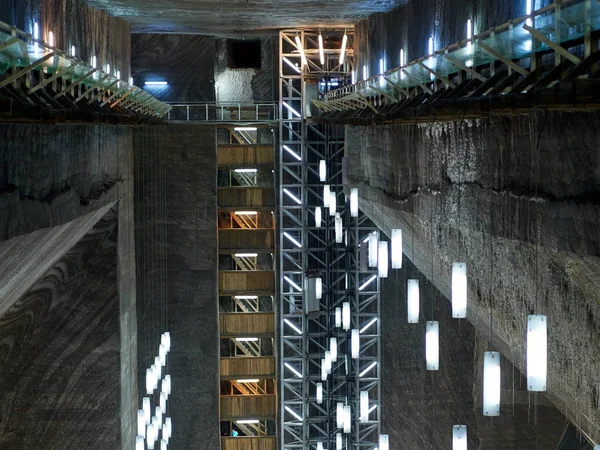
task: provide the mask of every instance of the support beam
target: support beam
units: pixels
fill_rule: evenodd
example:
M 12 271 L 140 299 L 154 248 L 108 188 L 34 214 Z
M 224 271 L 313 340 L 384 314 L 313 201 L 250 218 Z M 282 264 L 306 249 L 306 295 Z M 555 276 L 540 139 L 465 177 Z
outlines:
M 64 95 L 69 91 L 73 89 L 76 86 L 80 84 L 85 80 L 91 76 L 98 69 L 94 69 L 92 70 L 76 80 L 70 85 L 54 96 L 55 99 L 57 99 Z
M 546 36 L 537 30 L 526 24 L 522 26 L 526 30 L 536 39 L 544 43 L 554 50 L 555 52 L 569 60 L 575 64 L 581 63 L 581 59 L 571 53 L 559 44 L 555 43 Z
M 41 81 L 39 84 L 30 89 L 27 93 L 29 95 L 44 87 L 61 77 L 63 77 L 75 70 L 76 66 L 74 65 L 68 67 L 64 70 L 56 73 L 50 77 Z
M 530 72 L 523 68 L 510 59 L 506 57 L 496 50 L 492 48 L 480 41 L 479 44 L 480 48 L 493 56 L 504 63 L 512 69 L 520 73 L 524 76 L 528 76 Z
M 115 107 L 125 100 L 126 99 L 132 94 L 138 90 L 140 89 L 135 86 L 134 85 L 131 89 L 120 98 L 109 106 L 112 108 Z
M 0 82 L 0 88 L 4 87 L 13 82 L 17 79 L 33 70 L 42 65 L 47 61 L 55 56 L 55 52 L 51 52 L 35 62 L 5 79 Z
M 477 72 L 477 71 L 470 67 L 468 67 L 460 61 L 447 54 L 443 56 L 454 65 L 458 67 L 471 75 L 472 77 L 477 79 L 485 83 L 487 80 L 487 78 Z
M 92 84 L 90 88 L 78 97 L 75 101 L 76 104 L 78 102 L 90 93 L 98 86 L 103 82 L 111 76 L 109 75 L 105 75 L 105 76 L 96 82 Z
M 457 88 L 455 84 L 451 82 L 445 77 L 438 72 L 430 68 L 422 62 L 419 62 L 419 65 L 427 71 L 445 83 L 447 87 Z
M 393 86 L 395 90 L 407 97 L 409 96 L 408 91 L 386 77 L 384 77 L 385 80 Z
M 427 93 L 431 95 L 433 94 L 433 91 L 421 82 L 421 80 L 420 80 L 408 72 L 404 69 L 401 69 L 402 72 L 406 74 L 409 78 L 413 80 Z
M 18 42 L 18 38 L 16 37 L 11 37 L 11 38 L 4 42 L 5 43 L 0 43 L 0 51 L 2 51 L 9 47 L 15 43 Z

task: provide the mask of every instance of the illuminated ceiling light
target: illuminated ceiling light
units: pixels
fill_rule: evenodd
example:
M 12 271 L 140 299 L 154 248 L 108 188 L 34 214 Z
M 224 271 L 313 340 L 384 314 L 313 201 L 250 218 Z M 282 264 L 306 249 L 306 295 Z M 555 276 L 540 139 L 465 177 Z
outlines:
M 383 241 L 378 243 L 378 274 L 380 278 L 388 278 L 388 241 Z
M 287 276 L 284 276 L 284 279 L 293 287 L 300 292 L 302 292 L 302 288 Z
M 301 72 L 301 70 L 294 64 L 288 59 L 286 57 L 282 57 L 283 61 L 290 67 L 298 73 L 300 74 Z
M 320 32 L 319 31 L 318 41 L 319 49 L 320 61 L 321 65 L 325 65 L 324 51 L 323 38 Z
M 134 84 L 134 82 L 133 77 L 130 77 L 129 79 L 129 83 L 132 87 Z
M 337 209 L 337 195 L 335 191 L 330 191 L 329 208 L 330 216 L 335 216 L 336 211 Z
M 93 69 L 94 68 L 98 67 L 97 66 L 97 57 L 94 55 L 93 54 L 91 61 Z
M 284 322 L 292 328 L 296 333 L 300 335 L 302 334 L 302 330 L 295 325 L 287 319 L 284 319 Z
M 351 188 L 350 197 L 350 209 L 351 217 L 358 217 L 359 210 L 358 203 L 358 189 L 356 188 Z
M 256 257 L 259 255 L 256 253 L 235 253 L 234 256 L 237 257 Z
M 346 433 L 350 433 L 351 431 L 351 407 L 348 405 L 344 405 L 344 417 L 343 432 Z
M 239 383 L 255 383 L 259 382 L 259 379 L 238 379 L 240 380 L 235 380 Z
M 406 63 L 405 57 L 405 53 L 404 49 L 401 49 L 400 52 L 400 67 L 403 67 Z
M 234 127 L 234 131 L 236 131 L 241 132 L 239 131 L 246 132 L 254 132 L 258 130 L 258 128 L 256 127 Z
M 373 275 L 368 279 L 359 287 L 359 291 L 361 291 L 365 289 L 371 282 L 377 278 L 377 275 Z
M 316 278 L 315 289 L 315 295 L 316 299 L 322 299 L 323 290 L 323 286 L 322 279 L 320 278 Z
M 546 391 L 547 371 L 547 317 L 544 315 L 529 315 L 527 323 L 527 383 L 528 391 Z
M 408 323 L 419 323 L 420 303 L 419 279 L 409 279 L 407 282 L 407 319 Z
M 382 434 L 380 435 L 379 436 L 379 445 L 378 450 L 389 450 L 389 436 L 386 434 Z
M 168 84 L 167 81 L 147 81 L 143 84 L 145 84 L 145 86 L 165 86 Z M 106 66 L 109 68 L 110 68 L 110 66 Z M 109 71 L 108 69 L 107 72 Z
M 105 68 L 106 70 L 104 71 L 108 74 L 110 74 L 110 70 L 111 68 L 110 64 L 106 64 Z
M 329 373 L 326 359 L 321 359 L 321 380 L 326 382 L 328 374 Z
M 283 364 L 297 377 L 300 378 L 302 378 L 302 374 L 295 368 L 290 364 L 286 362 L 286 363 Z
M 257 212 L 255 211 L 235 211 L 234 214 L 237 215 L 257 215 Z
M 307 65 L 307 61 L 305 53 L 299 36 L 297 35 L 296 34 L 295 39 L 296 45 L 301 57 L 301 61 L 302 65 Z
M 318 440 L 316 450 L 323 450 L 323 442 L 319 441 Z
M 258 299 L 258 296 L 252 295 L 237 295 L 233 297 L 236 299 Z
M 360 348 L 360 337 L 359 330 L 355 329 L 351 330 L 351 357 L 356 360 L 359 356 Z
M 347 36 L 346 31 L 342 39 L 341 51 L 340 52 L 339 64 L 342 65 L 344 64 L 346 52 L 347 42 Z
M 331 354 L 329 350 L 326 350 L 325 353 L 324 363 L 325 365 L 327 374 L 330 374 L 332 369 L 332 361 Z
M 49 47 L 54 47 L 54 35 L 52 31 L 49 31 L 48 36 L 48 43 Z
M 336 433 L 336 450 L 341 450 L 343 449 L 343 445 L 342 434 L 340 433 Z
M 121 78 L 121 74 L 119 70 L 118 69 L 116 73 L 116 77 L 119 81 Z
M 324 185 L 323 188 L 323 203 L 325 208 L 328 208 L 329 206 L 330 200 L 331 198 L 330 193 L 331 195 L 330 186 L 328 185 Z
M 35 41 L 39 40 L 39 26 L 37 22 L 35 22 L 33 26 L 33 37 Z
M 337 428 L 341 428 L 343 427 L 344 419 L 344 409 L 343 411 L 344 406 L 343 402 L 337 402 L 336 409 L 336 424 Z
M 367 80 L 368 76 L 368 72 L 367 67 L 366 65 L 363 65 L 363 80 Z
M 471 19 L 468 19 L 467 24 L 467 40 L 471 41 L 473 34 L 473 30 L 472 23 Z
M 337 345 L 337 338 L 333 337 L 331 338 L 330 339 L 330 353 L 332 361 L 337 361 L 338 356 Z
M 138 430 L 137 435 L 142 437 L 143 438 L 145 437 L 146 429 L 145 414 L 143 409 L 139 409 L 141 410 L 138 410 L 137 419 L 137 426 Z
M 385 63 L 383 58 L 380 58 L 379 65 L 379 71 L 380 75 L 379 80 L 380 85 L 384 85 L 385 84 L 385 80 L 383 75 L 385 71 Z
M 342 307 L 342 328 L 345 330 L 349 330 L 351 325 L 351 318 L 350 303 L 348 302 L 343 302 Z
M 256 424 L 260 422 L 258 419 L 242 419 L 240 420 L 236 420 L 236 423 L 245 424 Z
M 378 319 L 379 318 L 375 317 L 366 324 L 360 331 L 361 335 L 365 331 L 375 323 L 376 323 Z
M 377 404 L 375 404 L 371 406 L 368 411 L 369 414 L 374 411 L 377 408 Z
M 326 180 L 326 161 L 324 160 L 320 160 L 319 165 L 319 177 L 321 182 L 327 181 Z
M 356 82 L 356 70 L 352 70 L 351 75 L 351 84 L 355 84 Z
M 159 404 L 162 411 L 166 411 L 166 407 L 167 397 L 165 393 L 161 391 L 159 399 Z
M 238 338 L 235 338 L 236 341 L 241 342 L 254 342 L 258 341 L 259 338 L 257 337 L 242 337 Z
M 159 356 L 160 364 L 163 368 L 166 364 L 166 357 L 167 353 L 166 348 L 164 344 L 160 344 L 159 349 Z
M 373 368 L 377 365 L 377 361 L 374 361 L 366 367 L 359 375 L 359 378 L 361 378 L 365 375 Z
M 144 397 L 142 403 L 142 408 L 144 412 L 144 417 L 145 423 L 146 425 L 150 424 L 151 416 L 151 407 L 150 398 L 148 397 Z
M 163 381 L 162 386 L 163 391 L 166 395 L 168 397 L 171 393 L 171 377 L 170 375 L 166 375 Z
M 467 270 L 466 263 L 456 262 L 452 264 L 452 285 L 451 290 L 452 314 L 453 318 L 466 318 L 467 308 Z
M 283 191 L 285 193 L 295 202 L 300 205 L 302 204 L 301 200 L 289 191 L 288 189 L 284 188 Z
M 335 309 L 335 326 L 339 328 L 340 327 L 342 326 L 342 312 L 341 308 L 337 307 Z
M 283 145 L 283 148 L 296 159 L 299 161 L 302 159 L 300 155 L 299 155 L 288 146 L 287 145 Z
M 391 265 L 392 269 L 402 269 L 402 255 L 403 251 L 402 230 L 400 229 L 391 229 Z
M 369 396 L 368 391 L 360 391 L 359 410 L 359 421 L 364 422 L 368 421 L 369 411 Z
M 334 223 L 335 221 L 335 242 L 339 244 L 343 242 L 343 226 L 342 219 L 339 213 L 336 213 Z
M 378 238 L 375 232 L 368 236 L 368 263 L 369 267 L 377 267 L 378 249 Z
M 317 383 L 316 386 L 316 400 L 317 404 L 322 404 L 323 400 L 323 387 L 322 383 Z
M 452 450 L 467 450 L 467 429 L 466 425 L 453 425 L 453 445 Z
M 526 15 L 528 15 L 528 16 L 532 14 L 532 0 L 526 0 Z
M 426 324 L 426 369 L 434 371 L 439 369 L 439 322 L 435 321 L 428 321 Z
M 483 382 L 483 414 L 486 416 L 499 416 L 500 412 L 501 380 L 500 353 L 498 352 L 488 352 L 484 352 Z
M 316 207 L 315 210 L 315 226 L 316 228 L 320 228 L 321 227 L 322 219 L 322 212 L 321 207 Z
M 301 416 L 295 411 L 289 407 L 287 406 L 285 406 L 285 410 L 287 411 L 298 420 L 301 421 L 303 420 Z
M 151 368 L 147 368 L 146 371 L 145 383 L 146 387 L 146 392 L 148 395 L 152 394 L 153 390 L 153 382 L 154 372 Z
M 428 41 L 428 55 L 432 56 L 434 52 L 434 39 L 431 35 Z
M 287 232 L 284 232 L 283 235 L 293 243 L 293 244 L 299 248 L 303 247 L 302 246 L 302 244 L 296 239 Z
M 254 168 L 237 168 L 239 169 L 234 169 L 234 172 L 239 173 L 256 173 L 258 169 Z
M 138 435 L 136 438 L 136 450 L 145 450 L 145 441 L 144 437 Z M 145 436 L 145 433 L 144 434 Z

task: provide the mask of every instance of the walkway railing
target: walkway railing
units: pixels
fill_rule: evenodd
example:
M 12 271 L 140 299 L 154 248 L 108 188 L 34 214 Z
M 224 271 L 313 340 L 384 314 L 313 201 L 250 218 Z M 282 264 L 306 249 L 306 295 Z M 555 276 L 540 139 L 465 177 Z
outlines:
M 171 107 L 158 100 L 145 91 L 122 80 L 116 70 L 107 73 L 75 57 L 73 48 L 70 54 L 5 23 L 0 22 L 0 91 L 4 90 L 8 97 L 11 93 L 10 88 L 17 88 L 23 85 L 28 96 L 35 97 L 34 104 L 46 104 L 50 109 L 73 108 L 87 109 L 96 112 L 110 112 L 120 114 L 134 114 L 153 117 L 163 117 Z M 40 90 L 45 90 L 47 95 L 40 95 Z M 30 73 L 35 73 L 35 77 L 29 77 Z
M 477 88 L 487 85 L 487 89 L 476 89 L 479 96 L 489 93 L 507 93 L 516 85 L 523 93 L 541 78 L 541 55 L 545 53 L 555 53 L 556 67 L 563 63 L 565 70 L 580 65 L 585 66 L 574 72 L 579 76 L 586 76 L 597 61 L 589 59 L 598 51 L 598 44 L 593 35 L 600 29 L 600 3 L 596 0 L 559 0 L 529 15 L 517 18 L 466 40 L 456 43 L 404 65 L 326 94 L 325 101 L 313 100 L 317 106 L 326 111 L 339 111 L 369 108 L 376 112 L 379 104 L 395 103 L 424 94 L 431 97 L 442 89 L 455 89 L 467 79 L 478 81 L 470 87 Z M 510 83 L 494 77 L 496 69 L 494 63 L 503 63 L 513 77 Z M 500 81 L 506 83 L 502 90 L 496 89 Z M 463 89 L 462 96 L 473 92 Z M 560 81 L 556 75 L 553 82 Z
M 277 121 L 278 117 L 278 107 L 277 103 L 262 102 L 258 103 L 215 102 L 205 102 L 203 103 L 193 103 L 171 104 L 172 107 L 167 116 L 168 121 L 187 121 L 204 122 L 235 123 L 244 122 L 248 123 L 271 122 Z

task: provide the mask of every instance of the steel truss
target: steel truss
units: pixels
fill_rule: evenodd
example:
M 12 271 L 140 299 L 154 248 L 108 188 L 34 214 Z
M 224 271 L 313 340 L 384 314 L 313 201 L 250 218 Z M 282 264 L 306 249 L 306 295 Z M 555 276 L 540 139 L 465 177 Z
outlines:
M 374 449 L 377 445 L 380 428 L 380 282 L 376 270 L 360 265 L 361 255 L 360 247 L 371 233 L 380 233 L 366 216 L 351 217 L 348 199 L 344 193 L 342 181 L 344 146 L 344 128 L 312 123 L 308 120 L 311 97 L 318 93 L 314 86 L 327 90 L 331 84 L 348 82 L 352 59 L 348 57 L 343 67 L 339 67 L 339 44 L 337 53 L 330 51 L 323 70 L 319 60 L 318 30 L 280 31 L 279 48 L 280 93 L 279 210 L 279 301 L 280 323 L 279 343 L 280 385 L 280 449 L 317 449 L 317 442 L 323 442 L 323 449 L 336 449 L 336 434 L 343 431 L 336 426 L 337 402 L 347 403 L 351 408 L 352 420 L 351 433 L 343 433 L 343 449 Z M 350 304 L 352 329 L 361 330 L 359 358 L 352 359 L 350 349 L 351 331 L 336 327 L 335 310 L 346 302 Z M 335 243 L 335 217 L 323 206 L 325 184 L 335 193 L 338 212 L 343 222 L 343 243 Z M 321 362 L 332 338 L 337 338 L 338 357 L 325 381 L 321 381 Z M 359 421 L 359 391 L 369 391 L 369 421 Z M 321 31 L 329 43 L 341 40 L 344 33 L 344 29 Z M 318 277 L 322 278 L 323 294 L 320 300 L 315 298 L 314 285 L 309 281 Z M 298 35 L 308 63 L 304 68 L 295 41 Z M 320 180 L 319 167 L 321 159 L 326 161 L 327 171 L 325 182 Z M 318 382 L 323 385 L 323 402 L 317 405 L 316 392 Z M 322 210 L 322 224 L 316 226 L 316 207 Z M 352 48 L 350 34 L 347 48 Z

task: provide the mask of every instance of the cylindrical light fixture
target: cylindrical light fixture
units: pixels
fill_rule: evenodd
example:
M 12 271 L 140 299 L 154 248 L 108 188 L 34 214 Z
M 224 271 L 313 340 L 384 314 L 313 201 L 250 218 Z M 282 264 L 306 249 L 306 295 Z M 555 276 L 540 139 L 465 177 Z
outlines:
M 389 450 L 389 436 L 386 434 L 382 434 L 380 435 L 379 436 L 379 443 L 378 450 Z
M 322 383 L 317 383 L 316 388 L 316 400 L 317 404 L 321 404 L 323 401 L 323 387 Z
M 333 337 L 331 338 L 330 339 L 330 350 L 331 357 L 333 361 L 337 361 L 338 354 L 337 347 L 337 338 Z
M 145 414 L 143 409 L 139 409 L 141 410 L 138 410 L 137 421 L 137 430 L 138 428 L 137 434 L 138 436 L 145 437 L 146 425 L 145 418 Z
M 453 450 L 467 450 L 467 430 L 466 425 L 453 425 Z
M 346 433 L 350 433 L 351 431 L 351 407 L 348 405 L 344 405 L 344 415 L 343 432 Z
M 484 352 L 483 385 L 483 414 L 486 416 L 499 416 L 500 410 L 501 382 L 500 352 Z
M 321 380 L 326 382 L 328 374 L 326 359 L 321 359 Z
M 148 395 L 152 394 L 153 390 L 154 378 L 154 371 L 152 368 L 148 368 L 147 370 L 146 368 L 146 376 L 145 380 L 146 388 L 146 392 Z
M 136 439 L 136 450 L 145 450 L 145 448 L 144 437 L 140 436 L 137 436 Z
M 315 226 L 316 228 L 320 228 L 322 223 L 322 212 L 321 207 L 316 207 L 315 210 Z
M 360 391 L 360 414 L 359 419 L 362 423 L 368 421 L 369 415 L 369 395 L 368 391 Z
M 351 188 L 350 199 L 350 207 L 351 217 L 358 217 L 359 210 L 358 205 L 358 189 L 356 188 Z
M 343 242 L 343 226 L 342 219 L 340 213 L 336 213 L 335 216 L 335 242 L 339 244 Z
M 439 322 L 435 321 L 428 321 L 426 324 L 426 370 L 439 370 Z
M 341 433 L 336 433 L 336 450 L 342 450 L 343 446 L 342 435 Z
M 547 371 L 547 317 L 544 315 L 529 315 L 527 323 L 527 383 L 528 391 L 546 391 Z
M 342 402 L 338 402 L 336 406 L 336 424 L 337 428 L 343 428 L 344 422 L 344 405 Z
M 320 278 L 316 278 L 315 289 L 315 293 L 316 299 L 322 299 L 323 287 L 322 283 L 322 279 L 319 277 Z
M 146 425 L 150 424 L 151 420 L 151 402 L 149 397 L 144 397 L 142 401 L 142 408 L 144 412 L 144 417 L 145 423 Z
M 402 229 L 391 229 L 391 265 L 392 269 L 398 269 L 402 268 L 402 254 L 403 250 L 402 235 Z
M 323 206 L 328 209 L 331 196 L 330 195 L 330 186 L 328 185 L 324 185 L 323 188 Z
M 316 450 L 323 450 L 323 442 L 319 441 L 320 442 L 317 442 Z
M 356 360 L 359 356 L 360 348 L 360 337 L 359 330 L 354 328 L 351 332 L 351 357 Z
M 420 302 L 419 279 L 409 279 L 407 282 L 407 315 L 408 323 L 419 323 L 420 306 Z
M 325 360 L 326 370 L 328 374 L 330 374 L 332 369 L 332 362 L 331 355 L 328 349 L 325 352 Z
M 337 307 L 335 309 L 335 327 L 341 327 L 342 325 L 342 312 L 341 308 Z
M 451 292 L 452 312 L 453 318 L 466 318 L 467 308 L 467 268 L 466 263 L 460 262 L 454 262 L 452 265 L 452 283 Z
M 327 181 L 326 180 L 326 171 L 327 173 L 326 166 L 326 161 L 324 160 L 320 160 L 319 165 L 319 177 L 321 182 Z
M 350 329 L 351 324 L 351 320 L 350 303 L 348 302 L 343 302 L 342 307 L 342 328 L 346 331 Z
M 335 216 L 337 209 L 337 195 L 335 191 L 330 191 L 329 210 L 330 216 Z
M 388 278 L 388 263 L 389 265 L 388 258 L 388 241 L 381 241 L 378 245 L 378 274 L 380 278 Z
M 378 240 L 376 232 L 374 232 L 369 235 L 368 242 L 368 261 L 369 267 L 377 267 L 378 247 Z

